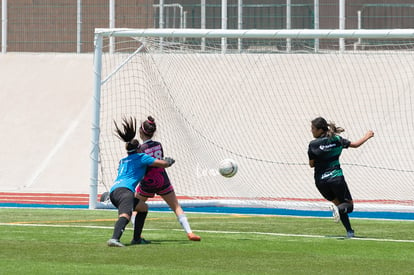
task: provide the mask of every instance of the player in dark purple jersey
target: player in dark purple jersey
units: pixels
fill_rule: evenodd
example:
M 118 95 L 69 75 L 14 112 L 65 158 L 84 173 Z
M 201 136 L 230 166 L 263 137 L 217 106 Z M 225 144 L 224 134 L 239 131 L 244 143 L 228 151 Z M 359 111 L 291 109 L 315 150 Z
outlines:
M 122 123 L 123 129 L 120 129 L 115 121 L 115 133 L 121 140 L 125 142 L 125 146 L 128 156 L 123 158 L 119 161 L 118 173 L 114 183 L 110 190 L 110 199 L 112 203 L 118 210 L 118 219 L 114 226 L 112 238 L 107 241 L 108 246 L 119 247 L 125 246 L 119 241 L 122 235 L 126 226 L 129 222 L 133 211 L 138 203 L 138 199 L 134 197 L 134 192 L 140 180 L 144 177 L 147 167 L 153 166 L 156 167 L 164 167 L 163 169 L 171 166 L 175 161 L 169 157 L 164 160 L 160 160 L 140 152 L 139 151 L 139 143 L 137 139 L 135 139 L 136 131 L 136 119 L 131 117 L 130 119 L 124 118 Z M 136 234 L 134 232 L 134 238 L 130 244 L 147 243 L 149 242 L 141 238 L 135 239 Z
M 369 131 L 358 141 L 352 142 L 337 135 L 345 130 L 341 127 L 337 127 L 334 123 L 328 123 L 323 117 L 318 117 L 311 121 L 311 129 L 314 139 L 310 143 L 308 148 L 309 164 L 315 170 L 314 177 L 317 188 L 324 198 L 332 202 L 331 210 L 333 211 L 333 216 L 336 222 L 341 221 L 347 231 L 347 237 L 354 237 L 354 231 L 351 226 L 348 214 L 353 211 L 353 201 L 342 171 L 339 160 L 342 150 L 348 148 L 357 148 L 369 139 L 374 136 L 373 131 Z
M 136 197 L 139 201 L 134 227 L 134 231 L 137 235 L 141 233 L 148 211 L 148 207 L 146 203 L 147 199 L 155 196 L 155 194 L 160 195 L 174 212 L 178 221 L 186 232 L 189 240 L 194 241 L 199 241 L 202 239 L 192 232 L 189 222 L 184 212 L 177 199 L 174 189 L 164 168 L 154 167 L 148 167 L 145 175 L 143 179 L 139 184 L 136 190 Z M 143 122 L 139 130 L 141 138 L 143 142 L 140 147 L 140 152 L 144 153 L 157 159 L 164 159 L 164 154 L 162 145 L 160 142 L 152 140 L 152 138 L 157 128 L 153 117 L 149 116 L 148 119 Z

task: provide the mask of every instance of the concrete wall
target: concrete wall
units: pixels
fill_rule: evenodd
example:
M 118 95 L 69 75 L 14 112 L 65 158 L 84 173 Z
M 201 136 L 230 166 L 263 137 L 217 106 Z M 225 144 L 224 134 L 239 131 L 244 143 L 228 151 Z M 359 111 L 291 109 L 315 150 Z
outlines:
M 91 103 L 93 72 L 93 55 L 59 54 L 10 54 L 0 55 L 0 123 L 1 127 L 0 136 L 0 191 L 75 193 L 87 193 L 89 189 L 89 162 L 90 140 Z

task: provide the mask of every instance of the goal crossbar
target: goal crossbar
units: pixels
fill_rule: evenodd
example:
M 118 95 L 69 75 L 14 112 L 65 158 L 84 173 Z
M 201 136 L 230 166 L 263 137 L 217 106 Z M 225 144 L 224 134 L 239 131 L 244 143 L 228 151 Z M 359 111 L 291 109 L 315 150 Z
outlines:
M 332 29 L 285 29 L 263 30 L 257 30 L 251 29 L 247 30 L 219 29 L 140 29 L 118 28 L 111 29 L 103 28 L 98 28 L 94 30 L 96 35 L 106 36 L 129 37 L 142 37 L 146 36 L 151 37 L 192 38 L 263 38 L 274 39 L 279 38 L 283 39 L 287 38 L 310 39 L 317 39 L 354 38 L 379 39 L 377 38 L 392 39 L 407 39 L 414 38 L 414 29 Z

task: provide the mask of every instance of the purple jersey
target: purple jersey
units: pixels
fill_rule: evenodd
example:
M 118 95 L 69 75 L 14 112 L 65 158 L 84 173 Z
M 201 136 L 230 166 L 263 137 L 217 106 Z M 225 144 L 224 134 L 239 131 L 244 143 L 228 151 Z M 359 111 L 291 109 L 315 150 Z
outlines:
M 148 155 L 158 159 L 163 159 L 164 155 L 163 153 L 163 149 L 161 143 L 156 141 L 151 140 L 147 140 L 147 141 L 140 145 L 140 152 Z
M 172 191 L 173 189 L 165 169 L 158 167 L 154 167 L 148 166 L 146 173 L 137 190 L 140 194 L 145 196 L 152 197 L 155 192 L 161 195 Z M 164 155 L 162 146 L 160 142 L 155 141 L 151 140 L 148 140 L 140 146 L 140 152 L 141 152 L 158 159 L 163 159 Z

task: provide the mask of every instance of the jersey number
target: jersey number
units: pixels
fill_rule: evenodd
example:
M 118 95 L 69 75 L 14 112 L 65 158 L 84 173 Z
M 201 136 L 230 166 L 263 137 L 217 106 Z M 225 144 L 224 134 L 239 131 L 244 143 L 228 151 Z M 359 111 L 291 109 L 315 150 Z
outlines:
M 162 159 L 162 152 L 161 150 L 157 150 L 149 153 L 147 154 L 153 157 L 158 159 Z

